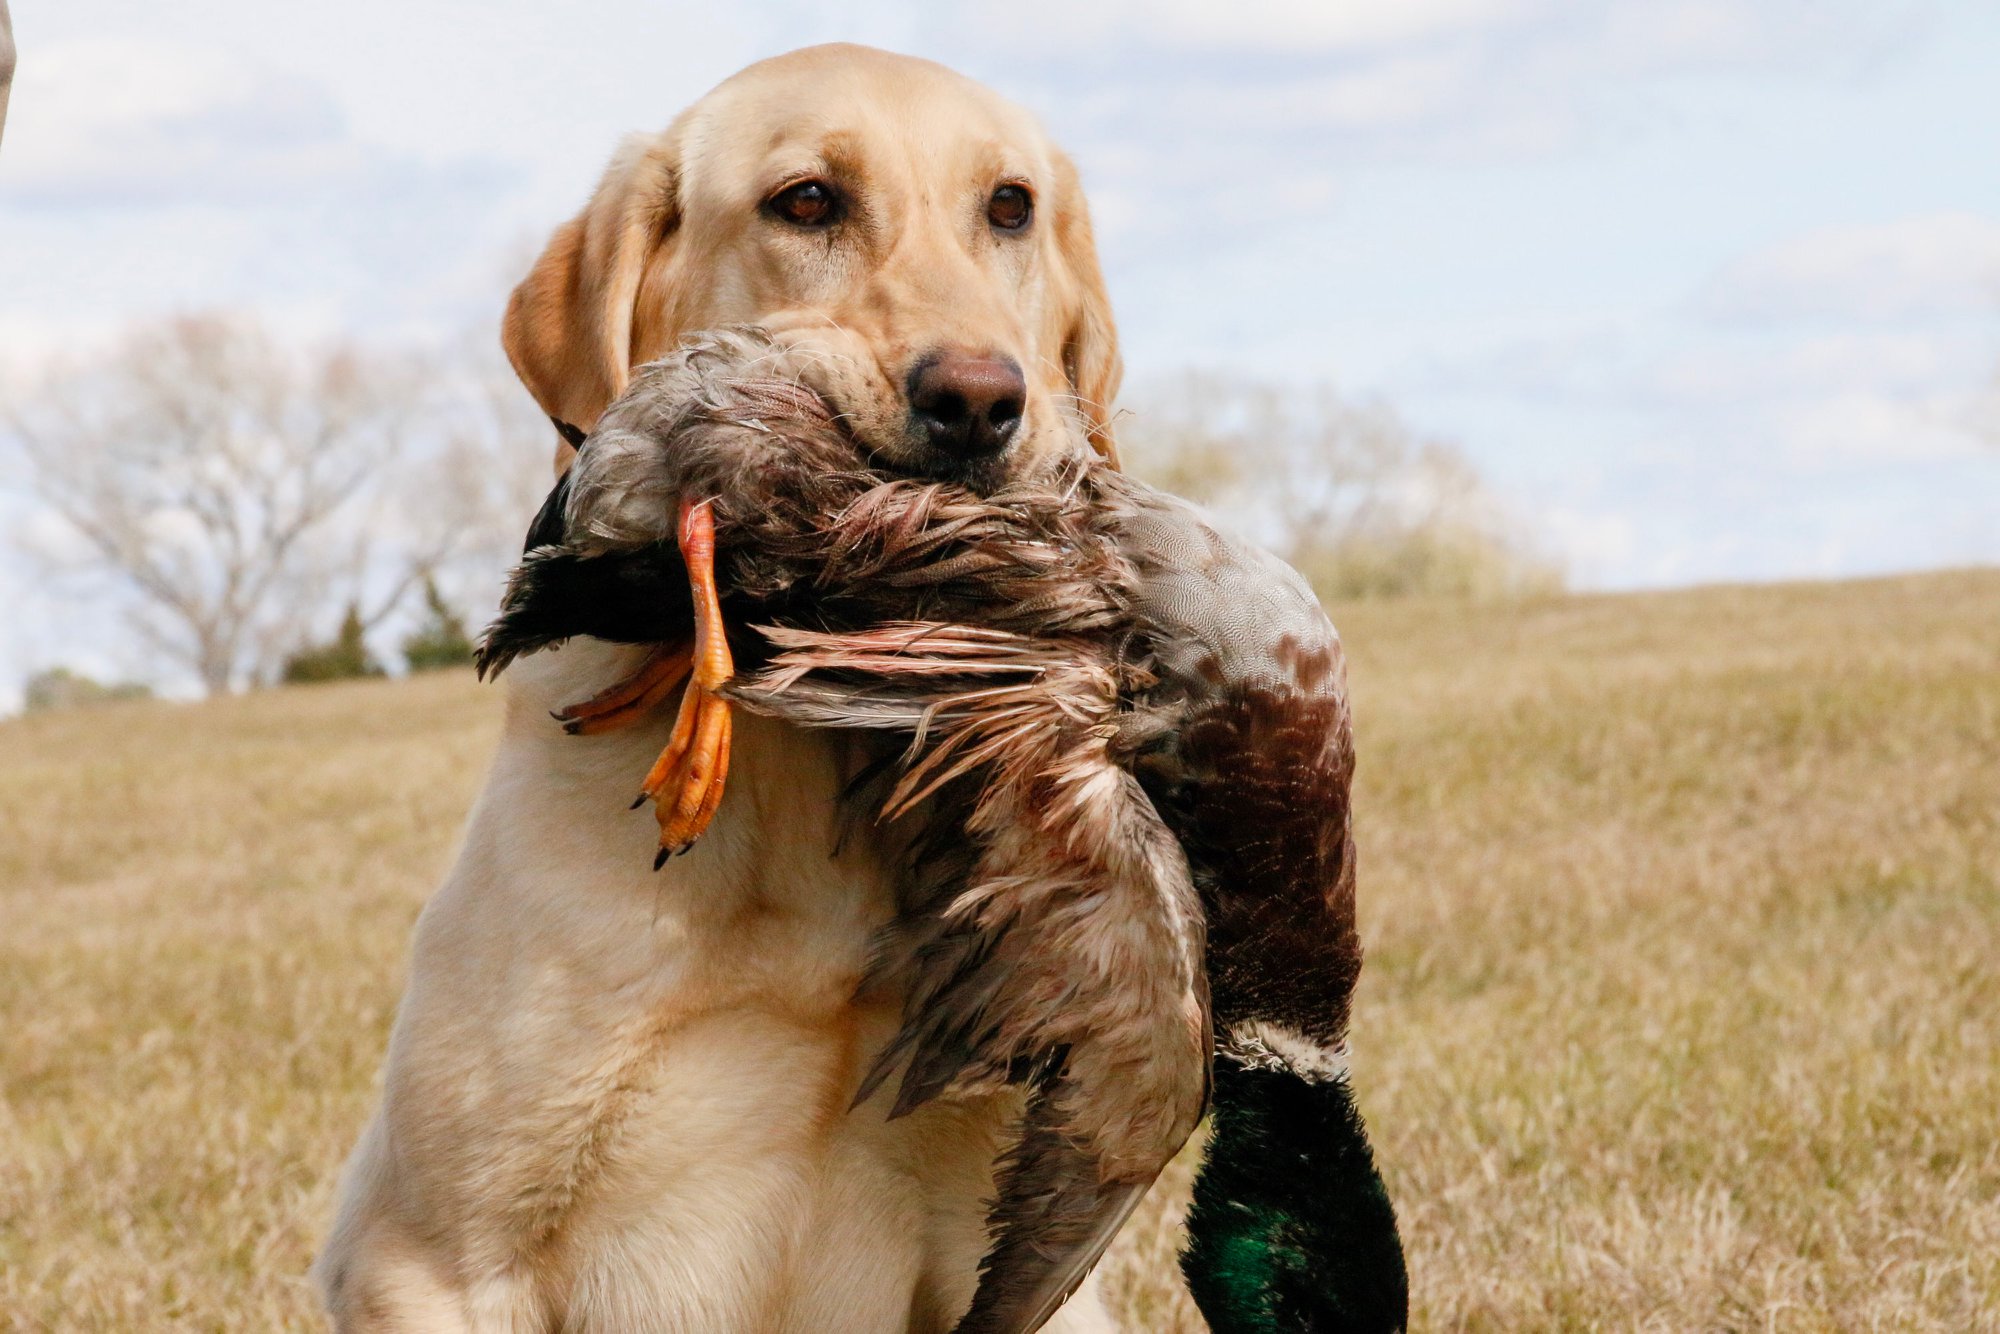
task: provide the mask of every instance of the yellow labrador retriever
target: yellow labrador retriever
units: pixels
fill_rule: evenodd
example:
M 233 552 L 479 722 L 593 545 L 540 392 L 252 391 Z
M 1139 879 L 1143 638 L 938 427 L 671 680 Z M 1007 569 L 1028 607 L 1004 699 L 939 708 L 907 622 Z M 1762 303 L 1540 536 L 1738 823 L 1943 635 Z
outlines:
M 317 1277 L 340 1330 L 928 1332 L 950 1328 L 973 1294 L 993 1163 L 1019 1105 L 1010 1097 L 932 1106 L 892 1123 L 882 1097 L 849 1112 L 861 1072 L 896 1027 L 898 1003 L 855 1001 L 871 938 L 894 908 L 884 853 L 835 819 L 847 761 L 837 741 L 740 716 L 728 797 L 700 845 L 653 874 L 654 817 L 625 806 L 670 720 L 599 736 L 567 737 L 548 715 L 628 673 L 643 651 L 583 640 L 510 669 L 504 737 L 456 865 L 423 914 L 386 1067 L 382 1106 L 352 1156 Z M 519 374 L 551 417 L 587 430 L 639 365 L 704 326 L 753 322 L 815 349 L 818 386 L 888 464 L 987 485 L 1047 463 L 1084 434 L 1108 451 L 1107 412 L 1120 376 L 1115 337 L 1075 171 L 1023 112 L 936 64 L 844 45 L 763 61 L 722 84 L 661 133 L 628 143 L 581 214 L 560 228 L 508 307 L 504 342 Z M 1048 1328 L 1109 1329 L 1088 1285 Z

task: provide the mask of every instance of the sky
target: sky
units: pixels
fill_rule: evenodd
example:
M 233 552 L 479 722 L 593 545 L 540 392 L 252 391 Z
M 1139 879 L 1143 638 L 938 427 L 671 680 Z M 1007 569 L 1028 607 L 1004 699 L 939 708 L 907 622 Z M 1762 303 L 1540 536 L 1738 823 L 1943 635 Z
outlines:
M 1024 0 L 965 5 L 361 0 L 316 7 L 255 0 L 24 0 L 14 6 L 21 65 L 0 155 L 0 392 L 17 392 L 47 360 L 103 346 L 133 320 L 200 307 L 248 308 L 288 331 L 423 342 L 488 327 L 549 228 L 577 210 L 621 135 L 658 128 L 713 83 L 758 57 L 821 40 L 856 40 L 939 59 L 1034 109 L 1082 166 L 1120 323 L 1131 394 L 1197 365 L 1383 399 L 1424 432 L 1455 441 L 1586 589 L 1830 576 L 2000 561 L 2000 352 L 2000 5 L 1973 0 Z M 56 609 L 36 623 L 42 654 L 98 632 Z M 0 602 L 17 606 L 33 584 L 19 554 L 0 553 Z M 32 524 L 31 501 L 0 495 L 0 519 Z

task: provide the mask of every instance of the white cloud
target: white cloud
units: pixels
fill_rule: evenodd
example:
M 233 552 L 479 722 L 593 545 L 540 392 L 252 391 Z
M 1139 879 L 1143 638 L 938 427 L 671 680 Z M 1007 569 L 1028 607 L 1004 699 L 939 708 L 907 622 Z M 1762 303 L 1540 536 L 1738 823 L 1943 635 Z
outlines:
M 492 275 L 496 254 L 510 250 L 521 225 L 509 210 L 526 173 L 497 159 L 445 152 L 420 155 L 359 136 L 331 86 L 286 64 L 293 53 L 247 54 L 134 34 L 49 40 L 23 60 L 0 167 L 0 265 L 0 381 L 27 380 L 56 357 L 84 355 L 142 316 L 194 308 L 253 308 L 272 325 L 305 332 L 449 325 L 475 315 L 490 321 L 502 283 Z M 487 276 L 476 292 L 466 274 Z
M 1588 584 L 1602 580 L 1603 572 L 1627 567 L 1642 553 L 1639 526 L 1629 514 L 1578 508 L 1564 505 L 1542 505 L 1534 511 L 1539 536 L 1556 552 L 1571 576 Z
M 1705 309 L 1722 318 L 1775 320 L 1822 318 L 1885 321 L 2000 310 L 2000 219 L 1961 210 L 1908 217 L 1882 224 L 1829 228 L 1797 236 L 1735 261 L 1716 277 L 1704 299 Z
M 1620 386 L 1607 386 L 1607 398 L 1648 406 L 1661 422 L 1740 441 L 1737 452 L 1754 451 L 1791 473 L 1832 475 L 1875 467 L 1975 457 L 1983 449 L 1975 434 L 1977 390 L 1989 369 L 1983 350 L 1945 332 L 1875 334 L 1849 332 L 1798 337 L 1709 339 L 1673 353 Z
M 1689 65 L 1708 66 L 1748 63 L 1779 65 L 1851 55 L 1874 48 L 1905 26 L 1913 16 L 1909 6 L 1867 5 L 1837 0 L 1760 0 L 1750 5 L 1738 0 L 1630 0 L 1606 5 L 1583 0 L 1566 5 L 1570 18 L 1579 21 L 1602 58 L 1618 65 L 1663 69 Z
M 1546 0 L 1401 0 L 1388 4 L 1357 0 L 1239 0 L 1235 3 L 1216 3 L 1212 0 L 1172 0 L 1150 3 L 1133 2 L 1105 5 L 1099 12 L 1099 21 L 1147 26 L 1162 42 L 1210 51 L 1253 50 L 1332 52 L 1379 51 L 1516 24 L 1551 6 Z
M 1113 42 L 1220 57 L 1255 55 L 1341 57 L 1391 56 L 1427 46 L 1490 44 L 1500 39 L 1564 46 L 1605 65 L 1809 59 L 1878 42 L 1884 34 L 1906 30 L 1935 7 L 1929 0 L 1889 5 L 1852 0 L 1548 0 L 1169 0 L 1003 0 L 974 10 L 982 34 L 1012 46 L 1046 45 L 1045 33 L 1059 29 L 1071 47 Z
M 90 39 L 54 45 L 22 63 L 7 147 L 9 197 L 41 203 L 132 203 L 238 194 L 247 185 L 315 181 L 352 172 L 357 158 L 332 99 L 311 83 L 247 67 L 196 47 L 125 39 Z
M 1985 373 L 1991 351 L 1949 329 L 1772 330 L 1747 336 L 1698 328 L 1689 329 L 1690 342 L 1656 361 L 1643 375 L 1620 387 L 1620 392 L 1667 406 L 1685 407 L 1705 402 L 1740 403 L 1789 397 L 1824 398 L 1858 389 L 1903 398 L 1921 398 L 1971 383 Z
M 1397 0 L 1393 4 L 1366 0 L 1150 0 L 1003 0 L 975 8 L 972 19 L 984 35 L 1011 45 L 1046 44 L 1046 33 L 1062 31 L 1066 45 L 1087 46 L 1136 40 L 1153 48 L 1193 50 L 1212 55 L 1259 53 L 1328 55 L 1379 52 L 1508 26 L 1554 6 L 1557 0 Z
M 10 113 L 5 162 L 6 203 L 16 206 L 128 209 L 181 204 L 291 203 L 305 197 L 397 197 L 496 177 L 492 162 L 464 157 L 421 164 L 355 137 L 334 92 L 309 76 L 176 41 L 123 38 L 80 38 L 53 43 L 22 62 Z
M 1425 52 L 1396 56 L 1316 81 L 1300 91 L 1309 94 L 1310 115 L 1347 129 L 1399 126 L 1429 121 L 1461 103 L 1473 70 L 1470 60 L 1462 52 Z
M 1790 401 L 1774 413 L 1777 437 L 1793 460 L 1815 467 L 1847 463 L 1901 462 L 1974 457 L 1983 449 L 1971 431 L 1966 395 L 1945 393 L 1921 397 L 1900 396 L 1861 389 Z

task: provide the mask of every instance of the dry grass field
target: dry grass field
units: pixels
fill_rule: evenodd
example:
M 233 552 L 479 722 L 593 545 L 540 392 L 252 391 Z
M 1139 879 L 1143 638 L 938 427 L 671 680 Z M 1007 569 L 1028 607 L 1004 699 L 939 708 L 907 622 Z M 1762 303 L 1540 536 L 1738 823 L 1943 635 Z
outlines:
M 1362 891 L 1369 956 L 1354 1028 L 1356 1082 L 1404 1221 L 1419 1329 L 1967 1330 L 2000 1326 L 2000 571 L 1855 583 L 1564 599 L 1511 608 L 1384 604 L 1343 610 L 1360 718 Z M 266 1330 L 312 1326 L 303 1273 L 328 1207 L 330 1178 L 364 1115 L 403 965 L 405 935 L 480 779 L 499 713 L 496 691 L 451 677 L 279 691 L 196 706 L 142 704 L 0 722 L 0 1325 L 19 1329 Z M 1111 1283 L 1135 1330 L 1195 1328 L 1171 1286 L 1171 1235 L 1156 1228 L 1114 1258 Z

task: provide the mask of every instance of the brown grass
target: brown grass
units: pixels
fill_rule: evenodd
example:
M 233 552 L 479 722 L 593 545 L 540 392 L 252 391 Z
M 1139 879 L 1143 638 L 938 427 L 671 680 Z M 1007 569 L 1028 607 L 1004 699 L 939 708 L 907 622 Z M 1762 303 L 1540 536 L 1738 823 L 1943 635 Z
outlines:
M 1356 1082 L 1403 1217 L 1421 1329 L 2000 1329 L 2000 572 L 1846 584 L 1555 600 L 1523 608 L 1381 604 L 1343 611 L 1360 716 L 1363 927 L 1371 949 L 1355 1023 Z M 200 706 L 134 704 L 0 724 L 0 1325 L 31 1329 L 274 1329 L 312 1325 L 303 1272 L 328 1206 L 329 1179 L 365 1114 L 416 906 L 443 865 L 492 743 L 498 696 L 459 676 L 275 692 Z M 1172 1234 L 1156 1229 L 1122 1243 L 1110 1283 L 1138 1329 L 1194 1328 L 1171 1281 Z

